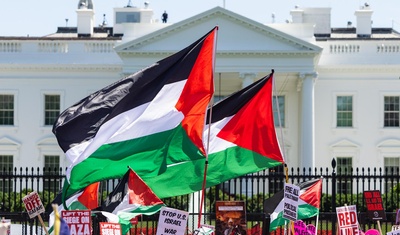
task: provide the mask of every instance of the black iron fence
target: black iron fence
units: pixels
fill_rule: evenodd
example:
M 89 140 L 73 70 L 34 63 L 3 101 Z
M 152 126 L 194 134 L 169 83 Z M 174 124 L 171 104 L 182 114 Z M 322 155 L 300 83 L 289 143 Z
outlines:
M 400 183 L 399 167 L 383 168 L 360 168 L 345 170 L 336 167 L 336 161 L 332 159 L 332 166 L 325 168 L 305 169 L 293 168 L 288 170 L 288 182 L 295 184 L 309 180 L 322 177 L 323 181 L 322 195 L 319 215 L 304 221 L 316 225 L 318 235 L 335 235 L 337 230 L 336 221 L 336 207 L 347 205 L 356 205 L 358 213 L 358 220 L 361 230 L 376 229 L 380 228 L 384 234 L 392 229 L 396 219 L 396 211 L 400 206 Z M 199 216 L 203 224 L 215 225 L 215 202 L 220 201 L 244 201 L 246 206 L 247 234 L 257 231 L 257 235 L 263 231 L 264 235 L 268 232 L 269 215 L 265 214 L 263 210 L 265 200 L 283 188 L 286 177 L 282 166 L 231 180 L 207 189 L 205 195 L 202 214 L 198 212 L 201 197 L 198 193 L 162 199 L 167 206 L 189 212 L 188 235 L 192 232 L 197 225 Z M 62 187 L 65 175 L 64 169 L 52 169 L 18 168 L 0 171 L 0 217 L 11 220 L 13 224 L 12 230 L 18 229 L 18 235 L 46 234 L 37 218 L 30 219 L 26 212 L 22 199 L 26 195 L 32 191 L 38 192 L 45 207 L 50 208 L 51 202 Z M 386 221 L 372 221 L 367 216 L 363 192 L 369 190 L 380 190 L 386 215 Z M 148 234 L 155 235 L 158 221 L 158 214 L 150 216 L 143 216 L 130 232 L 132 234 Z M 110 181 L 101 183 L 101 190 L 105 196 L 116 185 L 117 181 Z M 44 222 L 48 223 L 49 215 L 46 211 L 42 216 Z M 270 234 L 282 234 L 284 230 L 278 229 Z M 251 230 L 251 228 L 260 225 L 261 230 Z

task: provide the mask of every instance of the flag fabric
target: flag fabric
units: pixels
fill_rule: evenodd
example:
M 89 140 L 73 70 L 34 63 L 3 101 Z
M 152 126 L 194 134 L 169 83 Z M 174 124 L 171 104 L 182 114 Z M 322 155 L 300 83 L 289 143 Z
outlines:
M 322 179 L 316 179 L 304 182 L 297 185 L 300 187 L 300 191 L 298 209 L 297 215 L 299 220 L 310 218 L 317 215 L 319 212 L 321 198 L 322 184 Z M 284 225 L 286 221 L 290 221 L 283 218 L 283 202 L 284 192 L 285 191 L 281 190 L 270 198 L 266 199 L 264 203 L 264 212 L 270 215 L 270 227 L 269 231 L 276 230 L 280 226 Z
M 107 197 L 100 207 L 96 209 L 96 210 L 113 214 L 118 216 L 119 222 L 122 226 L 123 234 L 125 234 L 130 227 L 127 228 L 126 225 L 130 225 L 130 220 L 139 215 L 151 215 L 156 213 L 165 205 L 136 173 L 131 169 L 129 169 L 122 179 L 111 193 Z M 102 214 L 110 220 L 112 217 L 106 213 Z
M 64 219 L 62 219 L 59 213 L 57 204 L 53 204 L 53 217 L 52 215 L 54 222 L 54 235 L 70 235 L 70 231 L 68 226 Z
M 256 223 L 255 225 L 251 227 L 250 231 L 250 235 L 261 235 L 261 228 L 259 223 Z
M 83 210 L 94 209 L 99 207 L 99 187 L 100 183 L 96 182 L 88 186 L 84 189 L 76 193 L 71 196 L 65 201 L 65 206 L 68 208 L 64 208 L 64 204 L 62 201 L 62 192 L 59 192 L 56 197 L 52 202 L 52 205 L 57 205 L 58 213 L 66 209 L 69 210 L 79 210 L 77 209 Z M 55 220 L 54 211 L 52 211 L 49 217 L 49 232 L 51 233 L 54 229 Z
M 145 175 L 149 176 L 161 174 L 169 163 L 175 163 L 204 157 L 205 153 L 202 137 L 206 112 L 214 91 L 213 79 L 214 69 L 214 58 L 216 47 L 217 26 L 208 33 L 186 48 L 138 72 L 120 80 L 88 96 L 61 113 L 53 126 L 53 131 L 60 146 L 71 163 L 66 173 L 66 182 L 63 197 L 66 197 L 92 183 L 104 180 L 122 178 L 128 165 L 140 176 Z
M 206 187 L 213 186 L 234 178 L 280 165 L 284 162 L 276 134 L 273 118 L 272 96 L 273 78 L 273 72 L 263 78 L 235 93 L 214 105 L 208 112 L 207 124 L 204 130 L 204 140 L 209 139 L 208 154 L 208 165 L 206 175 Z M 143 180 L 147 183 L 160 198 L 163 198 L 186 194 L 202 190 L 204 172 L 206 161 L 205 157 L 188 161 L 169 164 L 165 172 L 157 176 L 142 176 Z

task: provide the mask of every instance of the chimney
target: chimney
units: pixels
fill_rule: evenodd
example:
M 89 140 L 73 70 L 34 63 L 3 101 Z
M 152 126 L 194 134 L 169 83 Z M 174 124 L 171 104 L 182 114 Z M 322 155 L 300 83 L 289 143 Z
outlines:
M 356 31 L 357 37 L 371 37 L 372 27 L 372 15 L 373 11 L 370 8 L 369 4 L 365 3 L 360 9 L 355 11 L 355 14 L 357 22 Z
M 83 5 L 80 5 L 76 12 L 77 12 L 77 29 L 78 37 L 89 37 L 93 35 L 94 21 L 94 10 L 90 8 L 88 8 L 85 4 L 81 4 Z
M 292 16 L 292 22 L 295 23 L 311 23 L 315 25 L 314 28 L 314 34 L 322 36 L 323 35 L 328 37 L 331 33 L 331 8 L 306 8 L 300 9 L 297 5 L 293 11 L 292 9 L 290 13 Z

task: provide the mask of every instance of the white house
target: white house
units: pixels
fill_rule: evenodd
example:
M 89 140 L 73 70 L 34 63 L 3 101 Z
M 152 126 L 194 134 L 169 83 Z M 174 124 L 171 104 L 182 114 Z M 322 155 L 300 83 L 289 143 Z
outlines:
M 177 23 L 161 23 L 153 20 L 153 12 L 151 8 L 123 7 L 114 9 L 114 27 L 105 25 L 95 26 L 93 5 L 90 1 L 79 1 L 77 10 L 77 27 L 59 27 L 56 33 L 41 37 L 0 37 L 0 171 L 12 167 L 24 168 L 65 167 L 69 165 L 51 131 L 53 122 L 60 112 L 91 93 L 127 75 L 143 68 L 185 47 L 218 25 L 218 35 L 215 72 L 216 98 L 224 97 L 246 86 L 274 70 L 276 82 L 274 93 L 279 103 L 280 121 L 276 118 L 278 136 L 289 167 L 326 168 L 331 166 L 332 159 L 336 159 L 338 166 L 342 169 L 353 167 L 400 167 L 400 34 L 390 28 L 371 28 L 373 9 L 366 5 L 354 10 L 357 20 L 355 27 L 349 24 L 346 28 L 331 28 L 330 21 L 331 8 L 296 8 L 291 11 L 292 21 L 285 24 L 262 24 L 220 7 L 216 7 Z

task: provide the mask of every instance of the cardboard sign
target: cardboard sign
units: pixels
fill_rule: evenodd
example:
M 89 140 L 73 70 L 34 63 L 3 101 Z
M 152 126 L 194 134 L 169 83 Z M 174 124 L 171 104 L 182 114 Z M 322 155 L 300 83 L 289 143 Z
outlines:
M 350 206 L 338 207 L 336 208 L 338 223 L 339 231 L 339 235 L 359 235 L 360 233 L 358 226 L 357 213 L 355 204 Z
M 216 224 L 215 233 L 216 235 L 233 234 L 245 234 L 247 230 L 246 211 L 245 201 L 216 201 Z
M 374 190 L 372 191 L 364 191 L 364 197 L 366 204 L 368 217 L 372 220 L 386 220 L 386 217 L 381 196 L 381 194 L 379 190 Z
M 40 197 L 38 193 L 34 191 L 27 195 L 22 199 L 29 216 L 31 219 L 45 212 L 45 209 L 41 201 Z
M 160 211 L 160 213 L 156 235 L 184 235 L 186 230 L 188 216 L 189 214 L 188 212 L 175 209 L 166 207 L 163 207 Z
M 284 196 L 283 200 L 284 206 L 283 213 L 283 217 L 292 221 L 296 221 L 297 219 L 298 200 L 299 196 L 300 190 L 299 186 L 285 183 L 284 190 Z
M 122 234 L 121 225 L 118 223 L 100 222 L 99 221 L 100 235 L 120 235 Z
M 90 210 L 70 210 L 66 211 L 64 210 L 60 212 L 62 217 L 68 225 L 70 230 L 70 234 L 73 235 L 91 235 L 91 230 L 92 232 L 91 225 L 91 215 Z

